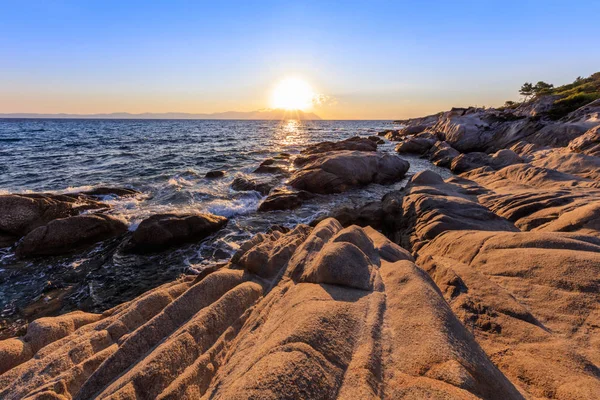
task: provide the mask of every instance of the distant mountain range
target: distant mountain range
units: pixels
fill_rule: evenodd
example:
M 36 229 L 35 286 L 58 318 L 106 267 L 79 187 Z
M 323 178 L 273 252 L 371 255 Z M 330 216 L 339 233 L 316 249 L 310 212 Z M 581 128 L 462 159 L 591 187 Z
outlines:
M 142 113 L 138 114 L 126 113 L 84 114 L 64 114 L 66 113 L 54 114 L 20 113 L 10 113 L 0 114 L 0 118 L 46 118 L 69 119 L 214 119 L 269 120 L 295 119 L 304 120 L 320 120 L 321 118 L 315 114 L 298 110 L 268 109 L 248 112 L 242 112 L 232 111 L 216 113 L 180 113 L 176 112 L 160 113 Z

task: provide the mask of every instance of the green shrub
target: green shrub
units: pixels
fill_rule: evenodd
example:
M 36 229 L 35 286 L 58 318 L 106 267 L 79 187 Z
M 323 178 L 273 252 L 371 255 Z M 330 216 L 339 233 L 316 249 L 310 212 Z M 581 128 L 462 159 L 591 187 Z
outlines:
M 565 116 L 569 113 L 597 99 L 600 99 L 600 92 L 596 91 L 591 93 L 585 92 L 577 92 L 556 100 L 552 108 L 548 113 L 549 117 L 554 120 L 559 119 Z

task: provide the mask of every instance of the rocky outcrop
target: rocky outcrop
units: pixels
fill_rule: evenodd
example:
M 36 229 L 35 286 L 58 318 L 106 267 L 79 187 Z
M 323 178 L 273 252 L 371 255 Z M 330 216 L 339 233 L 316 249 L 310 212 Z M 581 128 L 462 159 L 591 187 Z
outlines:
M 411 136 L 407 137 L 398 144 L 395 149 L 398 153 L 419 154 L 421 155 L 427 153 L 436 142 L 438 141 L 436 136 L 429 133 L 424 135 L 422 134 L 418 136 Z
M 436 174 L 430 171 L 417 173 L 412 179 L 402 203 L 402 225 L 395 239 L 401 242 L 402 246 L 417 251 L 426 243 L 446 231 L 465 230 L 500 231 L 519 231 L 510 221 L 495 214 L 482 205 L 474 201 L 475 196 L 487 193 L 485 189 L 475 185 L 469 185 L 457 178 L 445 182 Z
M 574 139 L 570 142 L 568 146 L 569 150 L 575 153 L 580 153 L 585 154 L 591 156 L 600 157 L 600 124 L 595 127 L 590 129 L 584 134 Z
M 314 197 L 314 195 L 306 191 L 292 191 L 284 189 L 275 189 L 260 205 L 257 211 L 262 211 L 291 210 L 300 207 L 304 201 L 308 200 Z
M 438 166 L 443 167 L 450 168 L 453 159 L 459 156 L 460 152 L 453 148 L 447 143 L 442 141 L 437 141 L 430 149 L 428 155 L 429 160 L 434 164 Z
M 223 227 L 227 224 L 227 218 L 211 214 L 205 213 L 175 214 L 170 213 L 168 214 L 160 214 L 154 215 L 142 221 L 133 234 L 126 247 L 127 251 L 137 253 L 143 253 L 163 250 L 168 247 L 201 240 L 214 233 Z
M 379 154 L 375 152 L 355 151 L 336 151 L 322 154 L 306 163 L 290 177 L 289 184 L 294 188 L 320 194 L 340 193 L 349 189 L 373 183 L 389 183 L 397 181 L 403 178 L 409 168 L 409 163 L 396 156 L 387 154 Z
M 495 169 L 500 169 L 510 165 L 521 163 L 524 161 L 513 151 L 508 149 L 503 149 L 491 155 L 485 153 L 475 152 L 457 155 L 451 162 L 450 167 L 453 172 L 458 174 L 478 168 L 483 167 L 489 167 Z
M 439 139 L 446 142 L 461 153 L 480 152 L 490 153 L 503 149 L 507 149 L 521 141 L 540 146 L 564 147 L 590 129 L 598 125 L 600 112 L 600 108 L 595 101 L 569 114 L 556 122 L 546 118 L 549 104 L 554 102 L 547 97 L 543 97 L 515 110 L 502 110 L 478 108 L 456 108 L 429 118 L 436 117 L 435 123 L 427 128 L 430 132 L 435 132 Z M 401 121 L 411 127 L 420 126 L 421 119 Z M 394 140 L 401 140 L 405 136 L 400 130 L 394 135 Z
M 16 254 L 20 257 L 45 256 L 69 253 L 82 249 L 100 241 L 120 235 L 127 231 L 127 226 L 124 222 L 117 218 L 101 214 L 87 214 L 52 220 L 46 225 L 37 228 L 27 234 L 18 244 L 16 248 Z
M 19 358 L 3 358 L 2 363 L 13 366 L 0 377 L 0 396 L 9 400 L 26 397 L 117 398 L 373 398 L 423 398 L 435 393 L 437 397 L 464 399 L 479 397 L 493 399 L 521 399 L 517 388 L 502 374 L 451 310 L 431 279 L 416 266 L 408 253 L 372 229 L 355 227 L 343 229 L 335 220 L 327 219 L 313 229 L 301 226 L 286 234 L 279 232 L 258 236 L 242 246 L 228 266 L 193 281 L 186 280 L 164 285 L 130 302 L 104 313 L 99 320 L 89 322 L 74 331 L 64 330 L 48 339 L 40 331 L 36 336 L 40 343 L 48 342 L 31 357 L 33 349 Z M 6 342 L 0 342 L 0 349 L 6 348 Z
M 10 245 L 33 230 L 48 223 L 52 220 L 76 215 L 85 210 L 109 208 L 109 206 L 86 196 L 75 194 L 56 195 L 48 194 L 13 194 L 9 195 L 0 195 L 0 241 L 5 245 Z
M 598 189 L 567 184 L 539 168 L 518 164 L 497 171 L 483 169 L 443 182 L 428 172 L 428 177 L 414 176 L 409 193 L 404 198 L 404 227 L 418 256 L 417 263 L 427 271 L 440 289 L 457 317 L 474 332 L 479 343 L 500 369 L 526 397 L 544 397 L 593 399 L 600 388 L 600 379 L 587 367 L 598 362 L 595 346 L 598 340 L 598 306 L 600 298 L 597 277 L 600 272 L 600 201 Z M 493 223 L 484 223 L 491 213 L 505 220 L 491 230 Z

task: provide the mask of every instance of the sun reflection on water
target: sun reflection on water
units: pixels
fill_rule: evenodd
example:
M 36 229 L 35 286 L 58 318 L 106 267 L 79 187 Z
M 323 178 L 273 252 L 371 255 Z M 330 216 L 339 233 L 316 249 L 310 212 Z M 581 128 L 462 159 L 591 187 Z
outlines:
M 289 119 L 281 122 L 280 128 L 282 132 L 283 137 L 281 141 L 281 146 L 298 146 L 307 143 L 307 138 L 304 132 L 304 125 L 302 121 L 293 119 Z

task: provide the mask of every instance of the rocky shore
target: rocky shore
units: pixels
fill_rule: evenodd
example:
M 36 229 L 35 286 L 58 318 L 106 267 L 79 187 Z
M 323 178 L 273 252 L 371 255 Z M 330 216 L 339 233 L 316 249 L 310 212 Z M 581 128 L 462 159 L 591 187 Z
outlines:
M 556 121 L 539 117 L 543 104 L 514 110 L 456 109 L 424 118 L 402 121 L 400 129 L 381 132 L 380 137 L 356 138 L 311 146 L 295 157 L 284 155 L 258 165 L 264 181 L 235 180 L 235 190 L 255 190 L 266 196 L 258 212 L 293 209 L 313 197 L 339 193 L 370 184 L 385 184 L 403 179 L 410 167 L 401 154 L 417 154 L 456 173 L 448 180 L 429 170 L 415 174 L 403 190 L 391 191 L 378 201 L 291 229 L 276 227 L 243 243 L 233 257 L 194 276 L 185 276 L 101 313 L 74 312 L 31 321 L 21 335 L 0 341 L 0 398 L 70 399 L 295 398 L 596 399 L 600 390 L 600 122 L 600 103 L 595 101 Z M 14 245 L 20 258 L 36 257 L 81 249 L 103 240 L 116 240 L 125 252 L 161 251 L 188 241 L 204 240 L 227 224 L 226 218 L 205 214 L 152 216 L 131 235 L 121 220 L 111 217 L 93 192 L 70 195 L 0 195 L 0 232 L 4 244 Z M 396 156 L 377 152 L 381 137 L 398 142 Z M 287 187 L 271 187 L 269 175 L 287 176 Z

